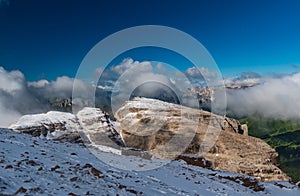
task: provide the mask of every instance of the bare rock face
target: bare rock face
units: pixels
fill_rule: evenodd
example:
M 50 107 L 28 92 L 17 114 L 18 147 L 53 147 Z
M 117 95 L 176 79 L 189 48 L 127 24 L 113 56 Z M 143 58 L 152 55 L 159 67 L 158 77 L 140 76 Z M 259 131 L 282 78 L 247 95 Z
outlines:
M 248 136 L 247 125 L 241 125 L 237 120 L 212 114 L 206 111 L 193 109 L 152 99 L 140 98 L 136 98 L 127 102 L 116 112 L 115 117 L 119 123 L 119 128 L 124 139 L 127 147 L 131 147 L 149 151 L 156 157 L 161 158 L 174 158 L 183 153 L 193 154 L 199 156 L 204 156 L 204 158 L 212 162 L 214 169 L 221 170 L 225 170 L 253 176 L 262 181 L 268 181 L 279 180 L 288 181 L 289 179 L 278 167 L 279 165 L 277 152 L 266 143 L 263 140 Z

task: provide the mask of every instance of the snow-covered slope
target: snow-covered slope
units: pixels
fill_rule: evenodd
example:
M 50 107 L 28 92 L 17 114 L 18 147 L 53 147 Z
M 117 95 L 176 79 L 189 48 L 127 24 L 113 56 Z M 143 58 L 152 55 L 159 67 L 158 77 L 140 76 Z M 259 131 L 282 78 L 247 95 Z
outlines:
M 299 188 L 286 182 L 262 183 L 258 183 L 255 179 L 248 176 L 235 174 L 230 172 L 214 171 L 194 166 L 188 165 L 182 161 L 175 161 L 156 169 L 141 172 L 124 170 L 118 169 L 105 164 L 98 159 L 86 148 L 78 144 L 64 143 L 57 141 L 43 139 L 5 129 L 0 129 L 0 195 L 12 194 L 25 195 L 136 195 L 241 195 L 300 195 Z M 132 157 L 132 159 L 137 159 L 137 157 Z

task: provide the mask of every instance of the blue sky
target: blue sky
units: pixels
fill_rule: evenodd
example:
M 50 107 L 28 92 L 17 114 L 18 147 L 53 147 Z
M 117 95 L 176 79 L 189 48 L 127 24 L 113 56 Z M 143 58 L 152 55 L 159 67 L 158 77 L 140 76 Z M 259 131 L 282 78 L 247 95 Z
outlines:
M 294 0 L 281 1 L 277 0 L 247 0 L 241 1 L 237 0 L 185 1 L 174 1 L 168 0 L 158 1 L 112 0 L 108 1 L 56 0 L 29 0 L 25 1 L 21 0 L 0 1 L 0 65 L 9 70 L 19 69 L 23 72 L 28 80 L 46 79 L 51 80 L 63 75 L 74 77 L 81 61 L 89 50 L 102 39 L 115 32 L 131 26 L 152 24 L 170 26 L 186 32 L 200 41 L 211 53 L 225 77 L 237 75 L 243 72 L 251 71 L 263 74 L 275 74 L 298 72 L 300 65 L 300 1 Z M 132 56 L 135 60 L 153 60 L 144 58 L 152 56 L 139 52 Z M 171 58 L 167 54 L 165 58 Z

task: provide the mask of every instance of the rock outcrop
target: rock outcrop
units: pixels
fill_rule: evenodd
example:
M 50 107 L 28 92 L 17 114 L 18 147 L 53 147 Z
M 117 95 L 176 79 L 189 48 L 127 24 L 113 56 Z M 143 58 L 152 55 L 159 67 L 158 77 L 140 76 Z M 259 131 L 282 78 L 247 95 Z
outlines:
M 115 127 L 114 123 L 109 119 L 108 115 L 97 108 L 89 108 L 87 107 L 78 112 L 78 114 L 76 115 L 69 113 L 61 112 L 57 112 L 51 111 L 45 114 L 27 115 L 20 118 L 16 123 L 12 124 L 9 128 L 19 132 L 30 134 L 36 137 L 45 137 L 62 141 L 75 142 L 73 143 L 86 142 L 91 143 L 95 145 L 99 145 L 106 146 L 114 148 L 119 148 L 125 145 L 123 140 L 117 129 Z
M 250 175 L 264 181 L 280 180 L 287 181 L 290 179 L 278 168 L 279 165 L 277 152 L 262 140 L 247 135 L 248 131 L 246 125 L 240 125 L 237 120 L 212 114 L 206 111 L 193 109 L 152 99 L 140 98 L 135 98 L 134 100 L 126 102 L 114 115 L 119 123 L 119 128 L 127 146 L 142 149 L 151 152 L 154 157 L 164 158 L 175 157 L 181 153 L 187 153 L 205 157 L 212 162 L 214 169 L 230 171 Z M 190 144 L 185 147 L 184 143 Z

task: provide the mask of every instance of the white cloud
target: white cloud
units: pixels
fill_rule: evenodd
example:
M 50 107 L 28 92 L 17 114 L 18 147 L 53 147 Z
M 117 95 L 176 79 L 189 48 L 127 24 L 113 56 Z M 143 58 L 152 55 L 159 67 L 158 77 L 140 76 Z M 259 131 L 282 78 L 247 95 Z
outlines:
M 99 85 L 96 87 L 103 90 L 112 91 L 113 89 L 113 87 L 112 86 L 104 85 Z
M 198 68 L 194 66 L 195 67 L 188 68 L 185 72 L 186 76 L 190 78 L 203 79 L 203 76 Z
M 119 78 L 116 82 L 115 88 L 120 90 L 113 94 L 112 102 L 113 110 L 116 111 L 123 103 L 129 99 L 133 92 L 138 93 L 139 96 L 162 98 L 173 97 L 173 95 L 177 95 L 177 99 L 183 97 L 183 94 L 187 92 L 190 84 L 184 74 L 179 74 L 179 72 L 173 72 L 167 71 L 171 68 L 166 69 L 163 65 L 159 63 L 155 65 L 148 61 L 141 62 L 135 61 L 128 59 L 116 67 L 121 68 L 122 72 Z M 182 77 L 174 77 L 175 73 L 179 76 L 180 75 Z M 183 101 L 186 102 L 186 100 Z
M 142 62 L 134 61 L 131 59 L 127 59 L 117 66 L 119 68 L 123 67 L 122 68 L 126 67 L 126 71 L 124 70 L 122 75 L 121 75 L 117 81 L 117 88 L 118 88 L 123 91 L 127 91 L 129 90 L 131 91 L 126 93 L 131 93 L 134 89 L 145 82 L 149 81 L 153 81 L 170 84 L 170 80 L 165 76 L 160 74 L 155 74 L 152 67 L 151 62 L 146 61 Z M 153 89 L 148 89 L 146 90 L 150 91 Z
M 158 70 L 162 73 L 168 73 L 168 71 L 165 66 L 161 63 L 158 63 L 157 66 L 156 66 Z
M 14 71 L 8 72 L 2 67 L 0 67 L 0 89 L 8 93 L 12 93 L 15 91 L 21 90 L 24 88 L 25 84 L 25 78 L 23 74 L 19 71 Z
M 5 105 L 4 107 L 0 101 L 0 127 L 7 127 L 12 123 L 17 121 L 22 115 L 16 111 L 9 109 L 7 109 Z
M 217 77 L 217 73 L 214 71 L 209 70 L 209 69 L 204 67 L 200 67 L 200 71 L 204 78 L 210 78 L 208 79 L 216 78 Z
M 176 85 L 176 81 L 174 79 L 170 78 L 170 80 L 172 83 L 172 84 Z
M 237 90 L 228 90 L 227 93 L 228 107 L 229 111 L 239 116 L 248 116 L 258 114 L 266 117 L 282 119 L 300 119 L 300 73 L 290 75 L 279 78 L 264 78 L 264 82 L 259 85 L 249 88 Z
M 94 79 L 96 82 L 100 77 L 106 79 L 107 79 L 111 78 L 110 73 L 111 71 L 104 70 L 103 67 L 98 67 L 92 74 L 91 76 L 93 80 Z
M 137 65 L 140 69 L 148 69 L 145 71 L 149 71 L 149 67 L 151 66 L 151 62 L 145 61 L 141 62 L 137 61 L 134 61 L 134 60 L 130 58 L 126 58 L 118 65 L 111 67 L 111 71 L 113 71 L 118 74 L 121 75 L 127 70 L 131 68 L 132 67 L 137 67 Z M 152 66 L 151 69 L 152 71 Z
M 31 92 L 33 92 L 39 99 L 50 100 L 58 98 L 71 98 L 72 96 L 73 86 L 75 79 L 66 76 L 62 76 L 53 81 L 41 80 L 36 82 L 32 82 L 28 83 Z M 91 91 L 92 85 L 79 80 L 76 80 L 76 87 L 79 93 L 83 95 L 88 95 Z
M 28 82 L 28 85 L 29 87 L 40 88 L 44 87 L 50 83 L 46 80 L 38 80 L 40 81 Z
M 217 73 L 215 71 L 211 70 L 207 69 L 209 68 L 201 67 L 199 68 L 195 66 L 188 68 L 184 73 L 188 79 L 189 78 L 193 83 L 202 83 L 204 81 L 212 81 L 216 79 L 217 79 Z
M 0 127 L 6 127 L 18 119 L 21 115 L 33 113 L 37 113 L 44 112 L 52 108 L 48 102 L 56 98 L 68 98 L 72 97 L 72 94 L 74 79 L 65 76 L 59 77 L 54 81 L 41 80 L 34 82 L 27 82 L 23 74 L 19 71 L 7 71 L 2 67 L 0 67 Z M 91 96 L 89 93 L 91 92 L 92 85 L 89 84 L 82 81 L 77 81 L 76 84 L 79 91 L 82 95 Z
M 0 67 L 0 123 L 0 127 L 5 127 L 18 117 L 20 117 L 23 113 L 34 112 L 38 112 L 42 111 L 42 107 L 38 100 L 30 93 L 27 87 L 27 82 L 23 74 L 19 71 L 7 71 L 2 67 Z

